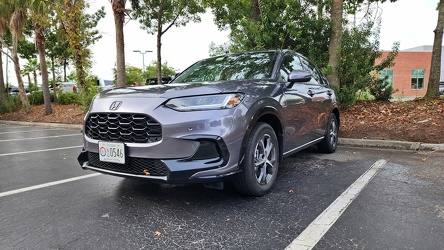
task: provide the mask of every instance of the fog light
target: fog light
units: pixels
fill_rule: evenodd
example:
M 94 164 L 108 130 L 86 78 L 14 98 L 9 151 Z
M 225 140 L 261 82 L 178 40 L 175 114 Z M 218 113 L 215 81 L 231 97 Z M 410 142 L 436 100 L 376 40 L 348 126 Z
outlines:
M 200 144 L 198 149 L 195 153 L 189 160 L 200 160 L 216 158 L 220 158 L 220 153 L 219 155 L 218 147 L 216 143 L 212 141 L 203 140 L 198 142 L 200 142 Z

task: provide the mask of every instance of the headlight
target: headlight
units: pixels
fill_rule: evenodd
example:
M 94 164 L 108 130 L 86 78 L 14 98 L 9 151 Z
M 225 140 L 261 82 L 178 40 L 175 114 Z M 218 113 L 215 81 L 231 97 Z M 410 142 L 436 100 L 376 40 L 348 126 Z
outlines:
M 168 101 L 165 105 L 167 107 L 179 111 L 193 111 L 208 110 L 223 109 L 227 109 L 235 107 L 243 100 L 244 94 L 242 93 L 232 93 L 228 94 L 219 94 L 213 95 L 195 96 L 179 98 L 172 99 Z

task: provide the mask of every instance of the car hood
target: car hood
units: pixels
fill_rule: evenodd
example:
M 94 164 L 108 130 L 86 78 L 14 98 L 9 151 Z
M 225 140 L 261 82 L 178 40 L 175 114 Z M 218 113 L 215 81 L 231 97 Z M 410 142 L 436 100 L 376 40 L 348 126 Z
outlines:
M 95 98 L 105 98 L 156 98 L 169 99 L 184 96 L 188 96 L 234 92 L 240 92 L 248 94 L 251 93 L 259 94 L 262 92 L 266 92 L 269 96 L 277 86 L 276 82 L 252 80 L 247 80 L 243 81 L 232 81 L 224 82 L 202 83 L 197 83 L 185 84 L 187 83 L 175 84 L 155 85 L 119 88 L 103 91 Z

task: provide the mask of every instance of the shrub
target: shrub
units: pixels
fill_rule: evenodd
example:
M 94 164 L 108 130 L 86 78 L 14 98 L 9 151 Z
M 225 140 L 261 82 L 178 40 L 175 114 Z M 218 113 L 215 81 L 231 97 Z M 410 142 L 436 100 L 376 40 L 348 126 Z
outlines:
M 372 95 L 371 94 L 369 90 L 367 89 L 363 90 L 358 90 L 358 92 L 356 94 L 356 99 L 359 101 L 371 101 L 375 100 L 375 97 Z
M 28 97 L 29 103 L 32 105 L 39 105 L 44 104 L 44 99 L 42 90 L 37 92 L 32 92 Z M 53 93 L 50 93 L 50 101 L 52 102 L 54 101 L 54 97 Z
M 11 96 L 8 98 L 7 99 L 5 95 L 5 98 L 3 98 L 3 103 L 0 107 L 0 113 L 6 113 L 16 111 L 20 109 L 21 107 L 21 101 L 19 96 Z
M 28 97 L 29 103 L 32 105 L 37 105 L 44 104 L 44 101 L 43 92 L 32 92 Z
M 354 105 L 355 105 L 357 99 L 355 90 L 353 88 L 345 86 L 343 86 L 339 92 L 338 95 L 338 100 L 341 108 L 345 109 Z
M 82 96 L 82 103 L 81 103 L 83 106 L 85 111 L 88 111 L 90 107 L 90 105 L 93 99 L 100 91 L 98 87 L 94 86 L 90 89 L 90 90 L 87 96 Z
M 379 79 L 374 79 L 370 81 L 369 90 L 371 94 L 375 97 L 375 100 L 380 101 L 389 101 L 391 98 L 393 93 L 395 92 L 393 88 L 390 84 L 386 79 L 381 79 L 377 78 Z
M 74 93 L 65 93 L 61 92 L 59 93 L 58 94 L 58 103 L 65 105 L 72 104 L 82 104 L 81 99 L 81 98 L 80 94 Z

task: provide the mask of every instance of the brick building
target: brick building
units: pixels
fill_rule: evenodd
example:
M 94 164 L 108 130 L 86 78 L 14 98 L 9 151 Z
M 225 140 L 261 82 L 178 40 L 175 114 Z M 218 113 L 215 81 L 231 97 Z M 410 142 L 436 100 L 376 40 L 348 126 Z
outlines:
M 425 45 L 401 51 L 399 51 L 398 55 L 395 59 L 395 64 L 393 67 L 385 69 L 380 72 L 380 77 L 388 76 L 388 80 L 392 85 L 395 90 L 398 90 L 393 95 L 394 98 L 403 97 L 409 98 L 416 97 L 421 97 L 425 95 L 427 91 L 427 87 L 430 74 L 430 70 L 432 54 L 432 46 Z M 386 58 L 389 52 L 382 52 L 382 57 L 376 60 L 376 64 L 379 64 L 383 58 Z M 441 81 L 444 81 L 444 64 L 442 63 L 441 66 Z M 440 61 L 444 62 L 444 58 Z

